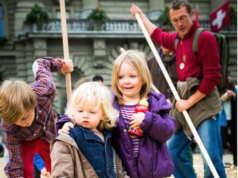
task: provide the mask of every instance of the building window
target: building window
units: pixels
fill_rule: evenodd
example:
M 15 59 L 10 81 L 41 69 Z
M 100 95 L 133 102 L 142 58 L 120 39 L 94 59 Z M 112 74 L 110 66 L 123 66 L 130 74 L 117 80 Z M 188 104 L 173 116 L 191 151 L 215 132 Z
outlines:
M 0 3 L 0 37 L 4 37 L 5 35 L 4 30 L 4 26 L 3 13 L 3 7 Z

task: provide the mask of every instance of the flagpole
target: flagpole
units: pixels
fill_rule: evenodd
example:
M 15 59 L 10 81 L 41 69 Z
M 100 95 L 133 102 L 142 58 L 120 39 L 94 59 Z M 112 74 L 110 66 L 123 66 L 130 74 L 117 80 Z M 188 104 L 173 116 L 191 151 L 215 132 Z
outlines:
M 139 24 L 146 39 L 161 69 L 168 84 L 171 89 L 174 96 L 177 101 L 181 99 L 180 98 L 167 72 L 159 55 L 144 25 L 138 13 L 137 12 L 135 16 Z M 184 110 L 183 113 L 184 116 L 193 134 L 195 140 L 199 146 L 208 165 L 214 177 L 215 178 L 219 178 L 219 176 L 208 154 L 197 132 L 186 110 Z
M 61 25 L 62 33 L 63 45 L 64 59 L 69 59 L 69 50 L 68 43 L 67 26 L 66 19 L 65 6 L 65 2 L 64 0 L 60 0 L 60 4 L 61 20 Z M 67 97 L 67 101 L 69 101 L 71 97 L 71 77 L 70 73 L 66 73 L 65 75 L 66 79 L 66 85 Z

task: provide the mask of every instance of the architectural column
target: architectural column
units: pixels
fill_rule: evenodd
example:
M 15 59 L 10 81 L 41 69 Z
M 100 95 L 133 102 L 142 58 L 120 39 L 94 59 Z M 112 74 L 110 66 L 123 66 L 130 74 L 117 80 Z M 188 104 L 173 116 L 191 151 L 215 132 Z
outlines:
M 32 67 L 33 63 L 35 60 L 33 49 L 33 45 L 31 41 L 27 41 L 26 43 L 25 56 L 26 60 L 27 76 L 27 83 L 31 83 L 35 81 L 34 76 L 32 71 Z
M 27 81 L 27 72 L 26 63 L 25 48 L 25 44 L 20 42 L 17 42 L 16 45 L 16 64 L 17 74 L 17 78 L 24 79 L 22 80 Z
M 160 15 L 164 10 L 165 5 L 164 0 L 149 0 L 149 7 L 148 18 L 151 20 L 157 20 Z
M 46 39 L 34 39 L 33 43 L 34 47 L 34 59 L 36 59 L 40 57 L 44 57 L 47 56 L 47 44 Z
M 105 66 L 106 62 L 106 47 L 105 40 L 103 39 L 94 39 L 93 44 L 93 50 L 94 52 L 93 57 L 94 67 L 99 68 L 101 68 Z
M 15 35 L 16 37 L 21 34 L 24 34 L 24 21 L 26 21 L 26 16 L 31 10 L 34 6 L 36 4 L 37 4 L 44 9 L 45 6 L 44 5 L 42 2 L 42 0 L 34 0 L 26 2 L 27 1 L 22 0 L 18 0 L 18 1 L 16 5 L 15 15 L 14 26 Z
M 95 9 L 96 6 L 98 6 L 98 0 L 82 0 L 82 9 L 81 18 L 86 19 L 89 14 L 90 14 L 93 9 Z

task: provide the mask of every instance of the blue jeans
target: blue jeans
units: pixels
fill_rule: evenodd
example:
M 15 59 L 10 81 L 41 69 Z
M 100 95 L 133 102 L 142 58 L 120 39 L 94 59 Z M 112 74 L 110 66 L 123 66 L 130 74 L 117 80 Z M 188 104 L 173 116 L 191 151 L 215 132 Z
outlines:
M 217 116 L 207 120 L 203 121 L 197 130 L 200 137 L 213 163 L 215 168 L 219 174 L 220 178 L 226 178 L 226 175 L 224 166 L 222 160 L 222 156 L 223 152 L 222 143 L 220 132 L 220 128 L 219 121 L 215 118 L 219 118 Z M 174 134 L 171 138 L 167 143 L 169 149 L 175 166 L 175 170 L 174 174 L 175 178 L 196 178 L 196 175 L 192 166 L 189 160 L 186 155 L 186 153 L 188 149 L 192 142 L 187 136 L 184 132 L 185 131 L 181 130 Z M 213 178 L 212 172 L 210 170 L 206 161 L 202 155 L 203 160 L 204 164 L 204 178 Z

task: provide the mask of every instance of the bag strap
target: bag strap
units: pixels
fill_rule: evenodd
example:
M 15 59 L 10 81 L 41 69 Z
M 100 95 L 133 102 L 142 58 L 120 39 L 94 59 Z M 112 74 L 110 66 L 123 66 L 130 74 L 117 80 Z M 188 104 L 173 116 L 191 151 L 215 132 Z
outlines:
M 177 47 L 179 41 L 178 36 L 177 36 L 175 40 L 175 49 L 176 51 Z
M 198 28 L 195 33 L 193 40 L 193 52 L 196 53 L 197 51 L 197 44 L 198 38 L 201 32 L 205 30 L 204 28 Z M 175 49 L 177 49 L 177 46 L 179 41 L 178 36 L 177 36 L 175 40 Z
M 197 51 L 197 48 L 198 38 L 201 33 L 201 32 L 205 30 L 204 28 L 198 28 L 195 33 L 193 40 L 193 51 L 196 55 Z

